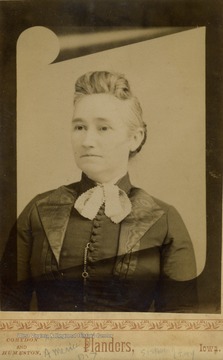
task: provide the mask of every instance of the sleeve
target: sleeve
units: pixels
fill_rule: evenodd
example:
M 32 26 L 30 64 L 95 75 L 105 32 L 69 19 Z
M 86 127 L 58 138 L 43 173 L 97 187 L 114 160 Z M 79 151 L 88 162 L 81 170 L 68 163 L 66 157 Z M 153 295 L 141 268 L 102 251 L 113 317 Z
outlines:
M 167 234 L 161 248 L 161 257 L 160 270 L 161 274 L 156 293 L 155 305 L 156 311 L 165 312 L 197 312 L 197 283 L 196 279 L 197 275 L 196 270 L 196 264 L 193 246 L 188 232 L 179 214 L 174 207 L 169 207 L 167 214 Z
M 30 274 L 30 258 L 32 250 L 32 231 L 30 221 L 30 215 L 36 200 L 35 198 L 28 204 L 19 217 L 16 223 L 12 229 L 5 249 L 1 263 L 1 310 L 10 311 L 28 311 L 30 308 L 30 304 L 32 296 L 33 288 L 32 280 Z

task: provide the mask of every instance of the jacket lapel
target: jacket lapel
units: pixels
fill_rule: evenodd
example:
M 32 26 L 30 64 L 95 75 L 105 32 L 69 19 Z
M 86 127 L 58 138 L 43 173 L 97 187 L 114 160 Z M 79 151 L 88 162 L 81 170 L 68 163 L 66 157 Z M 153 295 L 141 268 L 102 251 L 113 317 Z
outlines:
M 49 242 L 54 255 L 58 263 L 63 242 L 64 238 L 70 215 L 71 210 L 75 201 L 77 197 L 77 191 L 68 188 L 63 186 L 52 192 L 49 196 L 37 202 L 37 206 L 40 218 L 45 232 Z
M 131 191 L 130 198 L 132 205 L 132 210 L 130 214 L 124 219 L 121 225 L 120 235 L 119 242 L 118 254 L 114 272 L 119 275 L 122 273 L 123 275 L 129 272 L 133 272 L 136 266 L 137 258 L 137 252 L 140 247 L 140 240 L 149 229 L 160 219 L 164 212 L 156 203 L 151 196 L 141 189 L 133 188 Z
M 131 255 L 131 262 L 132 272 L 136 264 L 137 252 L 140 246 L 140 240 L 143 236 L 151 227 L 164 213 L 164 212 L 156 203 L 149 194 L 142 190 L 137 188 L 131 188 L 130 198 L 132 205 L 132 211 L 123 221 L 121 225 L 118 253 L 115 269 L 115 274 L 120 274 L 120 271 L 124 271 L 125 263 L 129 270 L 130 253 Z M 40 218 L 45 232 L 54 255 L 58 263 L 70 215 L 71 210 L 78 195 L 76 190 L 78 189 L 62 186 L 43 199 L 37 201 L 37 206 Z

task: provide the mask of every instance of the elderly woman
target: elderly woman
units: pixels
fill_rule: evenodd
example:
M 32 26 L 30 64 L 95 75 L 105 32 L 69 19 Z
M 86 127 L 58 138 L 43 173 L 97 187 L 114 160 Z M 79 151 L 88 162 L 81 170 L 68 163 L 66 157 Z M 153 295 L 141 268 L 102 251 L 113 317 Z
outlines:
M 141 107 L 137 98 L 132 94 L 127 79 L 122 75 L 104 71 L 85 73 L 76 81 L 72 127 L 72 142 L 74 155 L 77 166 L 83 171 L 81 181 L 37 196 L 32 200 L 19 217 L 17 225 L 17 280 L 13 298 L 10 300 L 7 293 L 4 308 L 12 310 L 29 310 L 32 294 L 35 289 L 39 311 L 132 311 L 187 312 L 196 311 L 196 268 L 193 247 L 185 225 L 176 210 L 171 206 L 151 196 L 143 190 L 132 185 L 128 173 L 128 163 L 130 158 L 140 151 L 146 140 L 146 125 L 143 121 Z

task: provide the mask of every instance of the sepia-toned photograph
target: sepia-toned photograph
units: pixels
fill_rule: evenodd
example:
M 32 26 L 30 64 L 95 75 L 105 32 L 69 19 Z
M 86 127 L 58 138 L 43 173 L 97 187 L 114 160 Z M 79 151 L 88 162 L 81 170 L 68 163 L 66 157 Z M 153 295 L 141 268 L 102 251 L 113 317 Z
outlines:
M 32 191 L 47 190 L 34 197 L 21 213 L 12 234 L 12 242 L 16 240 L 17 260 L 15 287 L 6 281 L 6 296 L 2 304 L 4 310 L 29 311 L 33 290 L 36 296 L 37 310 L 44 311 L 146 311 L 169 312 L 198 312 L 197 281 L 197 269 L 194 246 L 205 255 L 206 242 L 205 235 L 194 230 L 195 224 L 198 229 L 205 225 L 205 207 L 203 201 L 205 185 L 204 160 L 204 39 L 205 29 L 187 30 L 149 40 L 67 61 L 49 64 L 44 62 L 52 56 L 56 40 L 49 29 L 35 26 L 21 34 L 17 44 L 17 102 L 18 106 L 17 141 L 18 207 Z M 65 45 L 75 41 L 75 35 L 97 43 L 97 39 L 134 36 L 141 36 L 140 31 L 116 30 L 101 32 L 94 37 L 88 33 L 63 35 L 62 40 Z M 194 245 L 186 225 L 173 205 L 175 201 L 180 204 L 186 214 L 188 205 L 197 210 L 195 214 L 187 214 L 193 237 L 200 240 Z M 130 85 L 130 81 L 123 72 L 124 68 L 140 93 L 146 112 Z M 75 165 L 81 172 L 79 181 L 66 185 L 66 176 L 76 176 Z M 170 204 L 149 194 L 150 182 L 155 193 L 162 192 Z M 104 70 L 87 71 L 75 80 L 75 75 L 83 69 L 90 69 L 96 67 Z M 70 136 L 72 158 L 66 154 L 69 142 L 68 132 Z M 5 260 L 7 273 L 12 266 L 6 262 L 13 257 L 8 255 Z M 129 172 L 130 163 L 132 176 L 137 171 L 133 186 Z M 141 177 L 146 189 L 141 188 L 136 182 Z M 61 186 L 51 190 L 49 185 L 53 182 Z M 69 83 L 73 82 L 69 92 L 63 88 Z M 144 157 L 137 156 L 141 151 L 145 152 Z M 29 169 L 24 178 L 24 167 Z M 151 32 L 143 29 L 144 36 Z M 72 106 L 71 115 L 67 115 Z
M 3 39 L 2 71 L 6 100 L 3 107 L 2 167 L 1 252 L 1 330 L 14 330 L 16 334 L 7 338 L 9 348 L 1 347 L 6 360 L 18 349 L 11 343 L 24 340 L 41 342 L 40 350 L 23 349 L 19 355 L 41 355 L 47 359 L 62 354 L 64 359 L 87 359 L 95 353 L 99 359 L 116 359 L 119 352 L 125 360 L 130 354 L 133 359 L 150 358 L 155 360 L 190 359 L 201 359 L 207 351 L 220 358 L 220 344 L 198 342 L 189 331 L 203 331 L 204 338 L 209 336 L 207 331 L 218 330 L 223 326 L 221 287 L 221 229 L 220 116 L 221 85 L 216 86 L 220 59 L 213 57 L 214 47 L 210 40 L 220 35 L 203 21 L 196 26 L 187 21 L 173 23 L 150 21 L 142 11 L 153 2 L 142 1 L 144 8 L 132 4 L 127 20 L 112 17 L 103 2 L 95 1 L 93 8 L 78 1 L 69 1 L 61 19 L 33 14 L 40 6 L 31 2 L 29 8 L 19 1 L 10 8 L 17 10 L 21 4 L 25 11 L 14 25 L 11 41 Z M 7 34 L 7 6 L 2 6 L 4 33 Z M 178 339 L 174 347 L 169 340 L 170 331 L 174 331 Z M 57 13 L 62 3 L 55 1 L 51 8 Z M 156 331 L 163 333 L 159 340 L 152 340 Z M 41 345 L 43 336 L 49 342 L 49 347 Z M 64 338 L 56 348 L 57 336 Z M 69 15 L 71 7 L 76 20 Z M 132 331 L 129 341 L 126 334 Z M 5 54 L 10 54 L 8 63 Z

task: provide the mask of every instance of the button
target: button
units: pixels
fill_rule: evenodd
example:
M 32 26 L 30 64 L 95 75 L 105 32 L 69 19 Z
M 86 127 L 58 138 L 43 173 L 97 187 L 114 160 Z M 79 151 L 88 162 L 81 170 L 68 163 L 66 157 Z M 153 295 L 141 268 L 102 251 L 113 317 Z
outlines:
M 65 276 L 64 275 L 64 273 L 62 272 L 60 272 L 61 277 Z
M 96 238 L 92 236 L 90 241 L 93 243 L 95 243 L 96 242 Z
M 93 226 L 93 227 L 98 228 L 102 225 L 100 223 L 98 220 L 94 221 Z
M 98 233 L 97 229 L 93 229 L 92 231 L 92 235 L 97 235 Z
M 104 213 L 98 213 L 94 219 L 94 221 L 97 220 L 95 221 L 101 222 L 102 220 L 102 216 L 103 218 Z M 100 210 L 99 209 L 99 211 L 100 211 Z
M 65 250 L 63 251 L 62 251 L 61 255 L 63 256 L 67 256 L 68 254 L 66 250 Z
M 95 259 L 91 256 L 88 256 L 88 261 L 93 262 L 94 260 Z
M 92 268 L 89 264 L 88 268 L 89 274 L 90 274 L 89 279 L 90 280 L 94 278 L 95 278 L 96 273 L 94 268 Z
M 90 252 L 94 251 L 94 248 L 91 244 L 88 249 Z
M 104 211 L 103 209 L 99 209 L 97 216 L 98 215 L 103 215 Z

